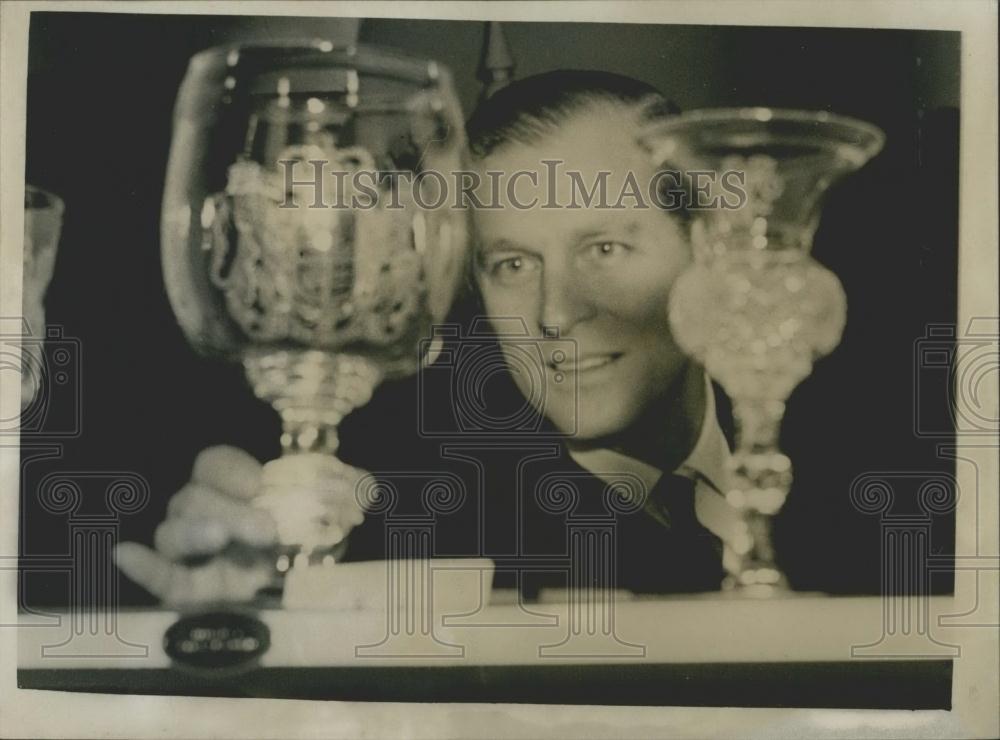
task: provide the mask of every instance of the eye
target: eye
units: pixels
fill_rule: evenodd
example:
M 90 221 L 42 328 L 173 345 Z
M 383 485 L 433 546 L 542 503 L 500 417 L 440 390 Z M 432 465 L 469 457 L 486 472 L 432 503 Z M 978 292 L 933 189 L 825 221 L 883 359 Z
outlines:
M 540 267 L 539 260 L 535 257 L 524 255 L 511 255 L 490 260 L 485 267 L 490 278 L 498 282 L 508 284 L 521 282 L 531 277 Z
M 632 247 L 627 244 L 620 242 L 607 240 L 607 241 L 596 242 L 586 246 L 585 255 L 587 259 L 604 263 L 615 261 L 625 256 L 632 251 Z

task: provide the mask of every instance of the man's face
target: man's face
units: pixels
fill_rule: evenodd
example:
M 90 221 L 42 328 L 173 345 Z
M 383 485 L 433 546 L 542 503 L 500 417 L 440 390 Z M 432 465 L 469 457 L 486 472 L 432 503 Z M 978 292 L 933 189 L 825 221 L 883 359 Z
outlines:
M 582 439 L 596 439 L 627 430 L 652 400 L 663 394 L 687 361 L 670 336 L 666 303 L 673 282 L 690 261 L 690 250 L 677 219 L 657 208 L 648 198 L 647 187 L 656 169 L 636 141 L 637 121 L 633 112 L 611 105 L 595 105 L 571 116 L 558 130 L 533 145 L 511 143 L 500 147 L 479 163 L 480 171 L 500 170 L 508 177 L 521 169 L 538 173 L 537 188 L 526 175 L 518 179 L 514 193 L 518 203 L 529 204 L 536 196 L 540 202 L 530 209 L 513 208 L 505 192 L 498 199 L 503 208 L 475 210 L 479 241 L 476 257 L 477 280 L 486 309 L 498 333 L 504 332 L 503 318 L 521 317 L 534 339 L 546 336 L 545 329 L 556 327 L 561 340 L 573 340 L 577 355 L 557 364 L 553 357 L 554 343 L 540 342 L 544 367 L 532 368 L 535 384 L 524 370 L 524 341 L 501 343 L 516 385 L 558 429 Z M 607 170 L 607 202 L 615 204 L 630 172 L 634 175 L 648 208 L 638 207 L 634 198 L 622 199 L 623 208 L 541 208 L 553 186 L 559 203 L 570 203 L 573 196 L 569 171 L 579 172 L 588 191 Z M 542 160 L 563 161 L 553 185 Z M 479 198 L 486 203 L 493 194 L 488 183 Z M 543 377 L 542 394 L 537 389 L 537 377 Z

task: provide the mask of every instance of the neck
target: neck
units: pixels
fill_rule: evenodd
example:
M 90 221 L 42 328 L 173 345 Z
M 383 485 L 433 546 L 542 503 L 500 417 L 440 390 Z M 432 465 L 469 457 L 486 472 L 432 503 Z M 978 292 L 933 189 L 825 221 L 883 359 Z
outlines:
M 697 441 L 704 419 L 707 398 L 703 368 L 695 362 L 689 361 L 661 396 L 649 404 L 639 419 L 623 432 L 603 438 L 586 440 L 568 440 L 566 445 L 575 450 L 584 450 L 597 448 L 610 449 L 654 466 L 663 471 L 674 470 L 688 457 Z

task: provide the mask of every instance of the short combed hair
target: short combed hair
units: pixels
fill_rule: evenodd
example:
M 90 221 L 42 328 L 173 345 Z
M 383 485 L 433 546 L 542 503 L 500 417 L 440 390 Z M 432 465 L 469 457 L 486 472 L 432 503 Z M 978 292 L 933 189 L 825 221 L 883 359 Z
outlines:
M 479 105 L 467 123 L 467 133 L 471 154 L 477 158 L 483 158 L 499 147 L 509 143 L 531 144 L 553 132 L 573 114 L 599 102 L 624 103 L 641 107 L 644 117 L 651 118 L 678 113 L 679 109 L 654 86 L 626 76 L 608 72 L 589 70 L 557 70 L 517 80 L 499 90 Z

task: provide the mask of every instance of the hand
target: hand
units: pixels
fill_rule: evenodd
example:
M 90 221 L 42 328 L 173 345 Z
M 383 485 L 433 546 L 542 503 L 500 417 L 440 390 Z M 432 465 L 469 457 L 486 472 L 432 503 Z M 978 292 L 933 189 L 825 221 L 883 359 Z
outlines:
M 137 543 L 123 542 L 115 548 L 116 564 L 127 576 L 143 586 L 164 603 L 177 605 L 215 601 L 248 601 L 275 578 L 274 563 L 270 557 L 236 558 L 233 553 L 264 549 L 277 545 L 277 529 L 271 514 L 251 504 L 260 491 L 262 467 L 250 454 L 236 448 L 221 446 L 206 449 L 196 458 L 190 482 L 172 497 L 168 505 L 167 517 L 156 530 L 153 550 Z M 195 566 L 184 564 L 185 559 L 209 556 L 207 563 Z

